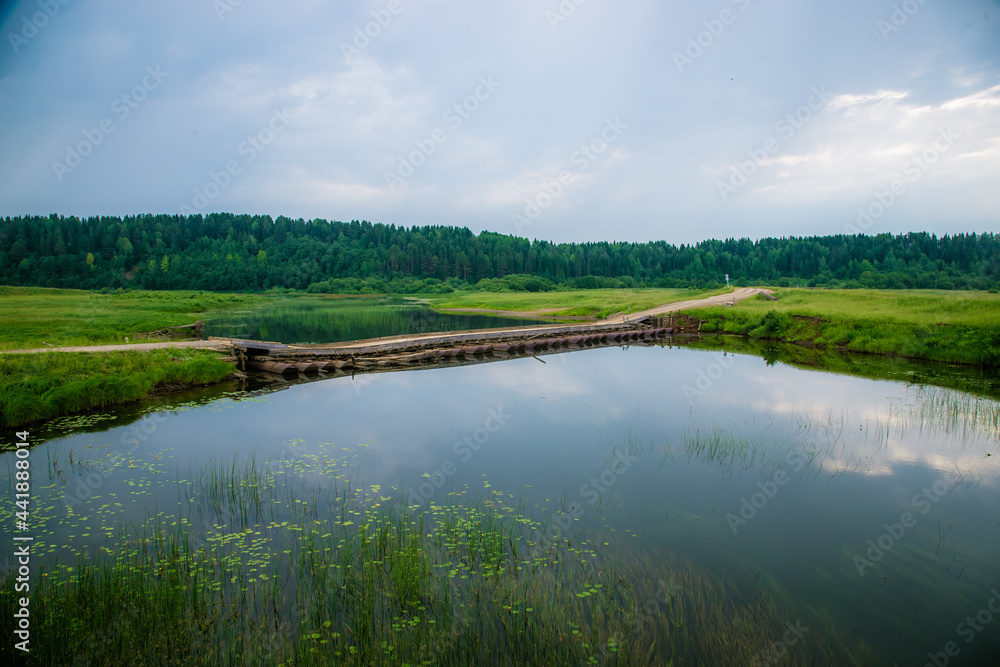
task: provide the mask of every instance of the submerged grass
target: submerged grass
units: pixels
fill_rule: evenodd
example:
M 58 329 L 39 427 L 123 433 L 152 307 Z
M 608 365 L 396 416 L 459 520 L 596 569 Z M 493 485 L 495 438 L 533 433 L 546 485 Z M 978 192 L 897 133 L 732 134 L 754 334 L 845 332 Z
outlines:
M 798 432 L 790 439 L 772 440 L 760 435 L 746 433 L 738 427 L 728 428 L 718 424 L 706 429 L 698 428 L 686 431 L 679 447 L 666 444 L 662 446 L 664 460 L 675 454 L 680 454 L 687 462 L 696 462 L 708 466 L 715 466 L 727 476 L 756 470 L 762 475 L 773 475 L 775 471 L 783 469 L 789 474 L 814 475 L 818 473 L 819 465 L 840 440 L 843 428 L 838 429 L 831 423 L 815 426 L 810 416 L 800 419 Z
M 704 463 L 715 463 L 728 469 L 737 467 L 741 470 L 750 470 L 765 462 L 765 458 L 769 453 L 770 446 L 761 436 L 748 436 L 738 430 L 730 430 L 717 425 L 705 430 L 697 429 L 693 432 L 689 431 L 685 433 L 683 444 L 688 460 L 694 459 Z
M 187 386 L 221 381 L 233 372 L 233 366 L 219 358 L 218 354 L 203 350 L 177 348 L 142 352 L 114 352 L 95 354 L 61 352 L 49 353 L 0 355 L 0 425 L 15 426 L 35 421 L 139 400 L 153 391 L 178 384 Z
M 966 451 L 974 445 L 981 447 L 988 458 L 1000 452 L 1000 400 L 977 396 L 950 389 L 930 386 L 915 386 L 909 388 L 904 399 L 890 404 L 884 414 L 876 414 L 874 420 L 876 428 L 883 441 L 891 437 L 898 440 L 908 437 L 911 430 L 922 436 L 943 437 L 954 441 L 960 451 Z
M 31 647 L 22 664 L 181 665 L 388 665 L 749 664 L 780 636 L 782 624 L 764 595 L 741 596 L 732 585 L 703 575 L 689 565 L 638 557 L 619 544 L 598 548 L 592 540 L 562 537 L 542 550 L 535 541 L 539 525 L 528 518 L 527 502 L 493 491 L 470 501 L 457 492 L 443 504 L 408 505 L 398 496 L 343 481 L 305 500 L 287 469 L 250 460 L 243 463 L 209 462 L 183 487 L 187 512 L 178 517 L 157 516 L 119 525 L 109 547 L 81 551 L 73 563 L 57 562 L 32 575 Z M 14 573 L 0 586 L 0 613 L 9 618 L 15 609 Z M 11 624 L 3 624 L 0 641 L 13 646 Z M 803 654 L 790 651 L 781 664 L 797 664 Z
M 926 431 L 933 433 L 942 432 L 955 435 L 963 443 L 973 440 L 983 439 L 996 447 L 1000 446 L 1000 401 L 972 395 L 954 390 L 931 387 L 917 387 L 912 390 L 913 403 L 908 411 L 909 418 L 917 423 L 921 432 Z

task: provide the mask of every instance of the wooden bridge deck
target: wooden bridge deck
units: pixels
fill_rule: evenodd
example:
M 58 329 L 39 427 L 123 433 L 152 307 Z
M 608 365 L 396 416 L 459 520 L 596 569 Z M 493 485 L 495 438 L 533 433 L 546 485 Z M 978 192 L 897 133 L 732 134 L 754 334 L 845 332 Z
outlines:
M 232 349 L 242 370 L 250 369 L 269 372 L 302 371 L 362 370 L 392 366 L 410 367 L 434 363 L 447 359 L 479 357 L 488 354 L 495 357 L 534 351 L 555 351 L 559 348 L 583 348 L 600 344 L 607 345 L 627 344 L 631 340 L 648 340 L 673 333 L 673 328 L 648 325 L 652 321 L 663 325 L 662 318 L 646 316 L 627 321 L 600 322 L 566 325 L 545 325 L 396 336 L 337 343 L 300 345 L 238 339 L 208 338 Z
M 248 367 L 269 372 L 334 370 L 384 368 L 388 366 L 410 367 L 436 363 L 445 358 L 482 358 L 484 354 L 504 356 L 516 351 L 555 350 L 559 348 L 625 344 L 631 341 L 648 341 L 675 333 L 678 329 L 672 326 L 673 312 L 695 307 L 728 304 L 768 291 L 755 288 L 738 288 L 732 293 L 688 301 L 670 303 L 628 316 L 619 312 L 603 321 L 405 335 L 337 343 L 298 345 L 236 339 L 208 339 L 230 347 L 242 371 Z

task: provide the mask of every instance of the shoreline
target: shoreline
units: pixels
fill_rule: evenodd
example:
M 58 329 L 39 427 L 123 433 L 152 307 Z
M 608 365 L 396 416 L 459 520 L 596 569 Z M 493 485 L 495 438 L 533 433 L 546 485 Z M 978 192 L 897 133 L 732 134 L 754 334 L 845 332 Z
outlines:
M 716 339 L 723 347 L 729 337 L 748 342 L 787 344 L 826 355 L 857 353 L 883 359 L 956 364 L 971 368 L 992 368 L 987 356 L 997 353 L 989 336 L 1000 337 L 1000 328 L 974 321 L 957 321 L 930 326 L 904 319 L 900 303 L 906 294 L 878 293 L 897 307 L 896 318 L 877 321 L 863 309 L 866 318 L 848 317 L 820 304 L 796 305 L 797 290 L 781 291 L 782 298 L 774 303 L 773 291 L 759 288 L 737 288 L 731 292 L 700 299 L 672 302 L 627 315 L 617 313 L 605 319 L 581 316 L 556 316 L 551 323 L 537 325 L 542 329 L 584 329 L 638 325 L 644 319 L 684 310 L 678 317 L 676 332 L 698 331 L 705 338 Z M 177 393 L 247 377 L 240 370 L 240 360 L 231 341 L 217 339 L 0 350 L 0 364 L 7 364 L 5 375 L 11 379 L 2 385 L 2 423 L 11 427 Z M 295 356 L 308 353 L 310 347 L 366 353 L 368 347 L 383 347 L 388 342 L 432 345 L 434 338 L 467 337 L 474 332 L 459 331 L 389 336 L 365 341 L 349 341 L 320 346 L 278 346 L 295 352 Z M 540 308 L 529 311 L 481 308 L 434 309 L 443 312 L 475 312 L 518 317 L 543 317 L 573 308 L 569 306 L 561 308 Z M 70 378 L 50 353 L 59 351 L 92 359 L 87 367 L 99 370 Z M 24 408 L 17 402 L 36 401 L 46 392 L 67 393 L 37 417 L 23 419 Z M 515 338 L 527 327 L 497 327 L 478 331 Z M 72 382 L 119 388 L 102 392 L 65 389 Z M 355 371 L 389 370 L 386 364 L 372 363 Z M 179 367 L 194 362 L 201 365 L 192 376 Z M 744 300 L 748 304 L 737 309 L 719 307 Z M 768 303 L 748 299 L 760 294 L 768 294 Z M 22 413 L 21 417 L 9 415 L 11 404 Z M 123 367 L 124 371 L 109 371 L 103 367 Z M 521 338 L 528 339 L 532 335 L 525 331 Z M 843 298 L 831 292 L 829 299 Z
M 755 337 L 725 332 L 703 332 L 695 338 L 693 334 L 672 335 L 666 340 L 679 347 L 716 342 L 718 347 L 710 345 L 707 349 L 725 350 L 731 346 L 726 343 L 736 343 L 733 353 L 759 356 L 760 351 L 751 349 L 756 344 L 776 343 L 789 348 L 811 352 L 827 358 L 831 361 L 848 359 L 850 355 L 859 355 L 883 362 L 893 362 L 957 365 L 971 370 L 988 368 L 980 364 L 888 353 L 881 353 L 850 349 L 842 345 L 817 344 L 813 341 Z M 164 399 L 187 392 L 245 379 L 251 374 L 265 377 L 272 374 L 260 372 L 243 373 L 238 369 L 236 357 L 215 356 L 216 360 L 227 365 L 224 374 L 208 379 L 179 380 L 170 379 L 159 382 L 145 390 L 141 395 L 123 396 L 119 400 L 62 411 L 26 421 L 8 422 L 5 413 L 3 426 L 12 428 L 30 424 L 36 424 L 56 418 L 77 415 L 103 409 L 111 409 L 147 400 Z M 344 377 L 348 375 L 407 370 L 418 370 L 435 366 L 391 367 L 368 366 L 355 369 L 349 372 L 339 371 L 323 378 Z M 815 365 L 811 363 L 806 366 L 814 370 L 835 372 L 839 363 L 825 364 L 821 362 Z M 478 360 L 465 360 L 463 364 L 492 362 L 529 355 L 524 354 Z M 544 356 L 587 349 L 587 347 L 537 352 L 532 356 Z M 201 348 L 207 353 L 218 352 L 218 347 Z M 796 360 L 779 358 L 781 362 L 796 365 Z M 654 342 L 639 341 L 631 344 L 650 345 Z M 622 341 L 601 347 L 622 346 Z M 849 372 L 864 377 L 868 375 Z M 109 356 L 120 352 L 109 352 Z

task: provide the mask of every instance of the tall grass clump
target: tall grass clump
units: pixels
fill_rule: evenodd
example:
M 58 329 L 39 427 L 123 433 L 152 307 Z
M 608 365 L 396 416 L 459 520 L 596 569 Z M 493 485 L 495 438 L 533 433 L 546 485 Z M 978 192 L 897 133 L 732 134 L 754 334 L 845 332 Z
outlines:
M 282 471 L 251 459 L 244 462 L 208 462 L 181 485 L 185 511 L 177 518 L 161 514 L 119 525 L 105 547 L 82 550 L 73 562 L 52 562 L 32 575 L 32 652 L 22 657 L 25 665 L 81 664 L 122 665 L 391 665 L 748 664 L 780 635 L 782 621 L 763 594 L 744 595 L 735 587 L 670 558 L 645 558 L 605 536 L 599 541 L 584 534 L 558 537 L 539 549 L 540 524 L 528 518 L 528 503 L 495 491 L 472 500 L 457 492 L 440 504 L 408 505 L 402 496 L 341 482 L 305 499 Z M 9 618 L 15 607 L 14 573 L 0 581 L 0 613 Z M 11 624 L 2 625 L 0 641 L 12 646 Z M 797 664 L 802 655 L 791 652 L 786 664 Z M 656 588 L 671 581 L 668 598 Z
M 896 409 L 892 415 L 902 421 L 916 425 L 920 433 L 938 434 L 943 433 L 955 438 L 964 445 L 982 440 L 992 445 L 995 450 L 1000 442 L 1000 401 L 946 388 L 918 386 L 908 390 L 907 404 Z
M 688 461 L 693 459 L 706 463 L 715 463 L 729 470 L 734 466 L 738 466 L 740 470 L 749 470 L 765 462 L 769 446 L 762 437 L 743 434 L 738 429 L 730 430 L 717 425 L 705 430 L 699 428 L 685 433 L 683 443 Z
M 209 384 L 223 380 L 233 372 L 234 366 L 220 359 L 216 353 L 203 350 L 175 349 L 141 352 L 112 352 L 96 354 L 60 352 L 0 355 L 0 425 L 13 426 L 88 410 L 103 408 L 138 400 L 159 388 L 180 384 L 184 385 Z

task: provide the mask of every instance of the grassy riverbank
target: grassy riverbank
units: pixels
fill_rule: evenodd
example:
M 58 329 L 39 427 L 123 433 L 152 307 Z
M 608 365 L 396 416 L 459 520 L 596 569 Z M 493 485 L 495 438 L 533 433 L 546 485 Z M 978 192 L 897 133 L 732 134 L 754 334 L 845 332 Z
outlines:
M 1000 296 L 981 292 L 779 289 L 777 302 L 759 298 L 742 301 L 735 306 L 687 311 L 704 321 L 701 331 L 737 334 L 834 349 L 976 365 L 1000 365 Z M 70 353 L 0 356 L 0 423 L 9 426 L 137 400 L 156 390 L 219 382 L 234 369 L 211 351 L 180 350 L 79 355 Z M 265 302 L 265 296 L 198 292 L 130 292 L 99 294 L 77 290 L 0 287 L 0 349 L 119 343 L 139 332 L 192 323 L 208 310 L 256 307 Z M 634 312 L 667 303 L 711 296 L 728 290 L 703 291 L 671 289 L 596 289 L 542 292 L 479 292 L 457 293 L 427 299 L 434 309 L 466 308 L 526 313 L 544 310 L 547 317 L 604 317 L 627 309 Z
M 177 348 L 169 350 L 90 353 L 50 352 L 34 354 L 0 355 L 0 425 L 11 426 L 136 401 L 154 392 L 219 382 L 232 374 L 234 365 L 221 360 L 217 352 Z M 107 344 L 139 343 L 135 334 L 191 323 L 201 319 L 203 312 L 259 304 L 265 298 L 257 295 L 221 294 L 202 292 L 122 292 L 103 294 L 88 291 L 23 287 L 0 287 L 0 350 Z
M 213 352 L 176 349 L 151 352 L 45 353 L 22 355 L 0 355 L 0 425 L 11 426 L 139 400 L 154 391 L 213 383 L 223 380 L 235 369 Z M 191 292 L 124 291 L 105 294 L 76 290 L 0 286 L 0 350 L 109 344 L 137 343 L 136 334 L 195 322 L 207 311 L 254 308 L 270 301 L 262 295 Z M 561 311 L 555 315 L 602 317 L 627 308 L 635 310 L 709 293 L 690 290 L 582 290 L 541 293 L 470 293 L 452 296 L 434 306 L 458 308 L 495 308 L 517 310 L 555 308 Z
M 179 348 L 129 352 L 113 352 L 94 354 L 63 352 L 0 355 L 0 426 L 13 426 L 94 409 L 108 407 L 142 399 L 154 391 L 215 383 L 223 380 L 232 374 L 234 367 L 212 351 Z
M 28 349 L 44 347 L 43 343 L 55 346 L 69 346 L 111 344 L 124 344 L 126 336 L 135 344 L 137 333 L 156 331 L 167 327 L 191 324 L 200 319 L 206 311 L 229 309 L 239 306 L 251 306 L 264 302 L 266 296 L 184 291 L 173 292 L 131 291 L 103 294 L 79 290 L 0 286 L 0 349 Z
M 928 360 L 980 365 L 1000 365 L 1000 295 L 978 292 L 915 290 L 844 290 L 778 289 L 776 302 L 759 297 L 741 302 L 733 307 L 719 307 L 687 311 L 692 316 L 704 320 L 701 331 L 725 333 L 861 352 Z

